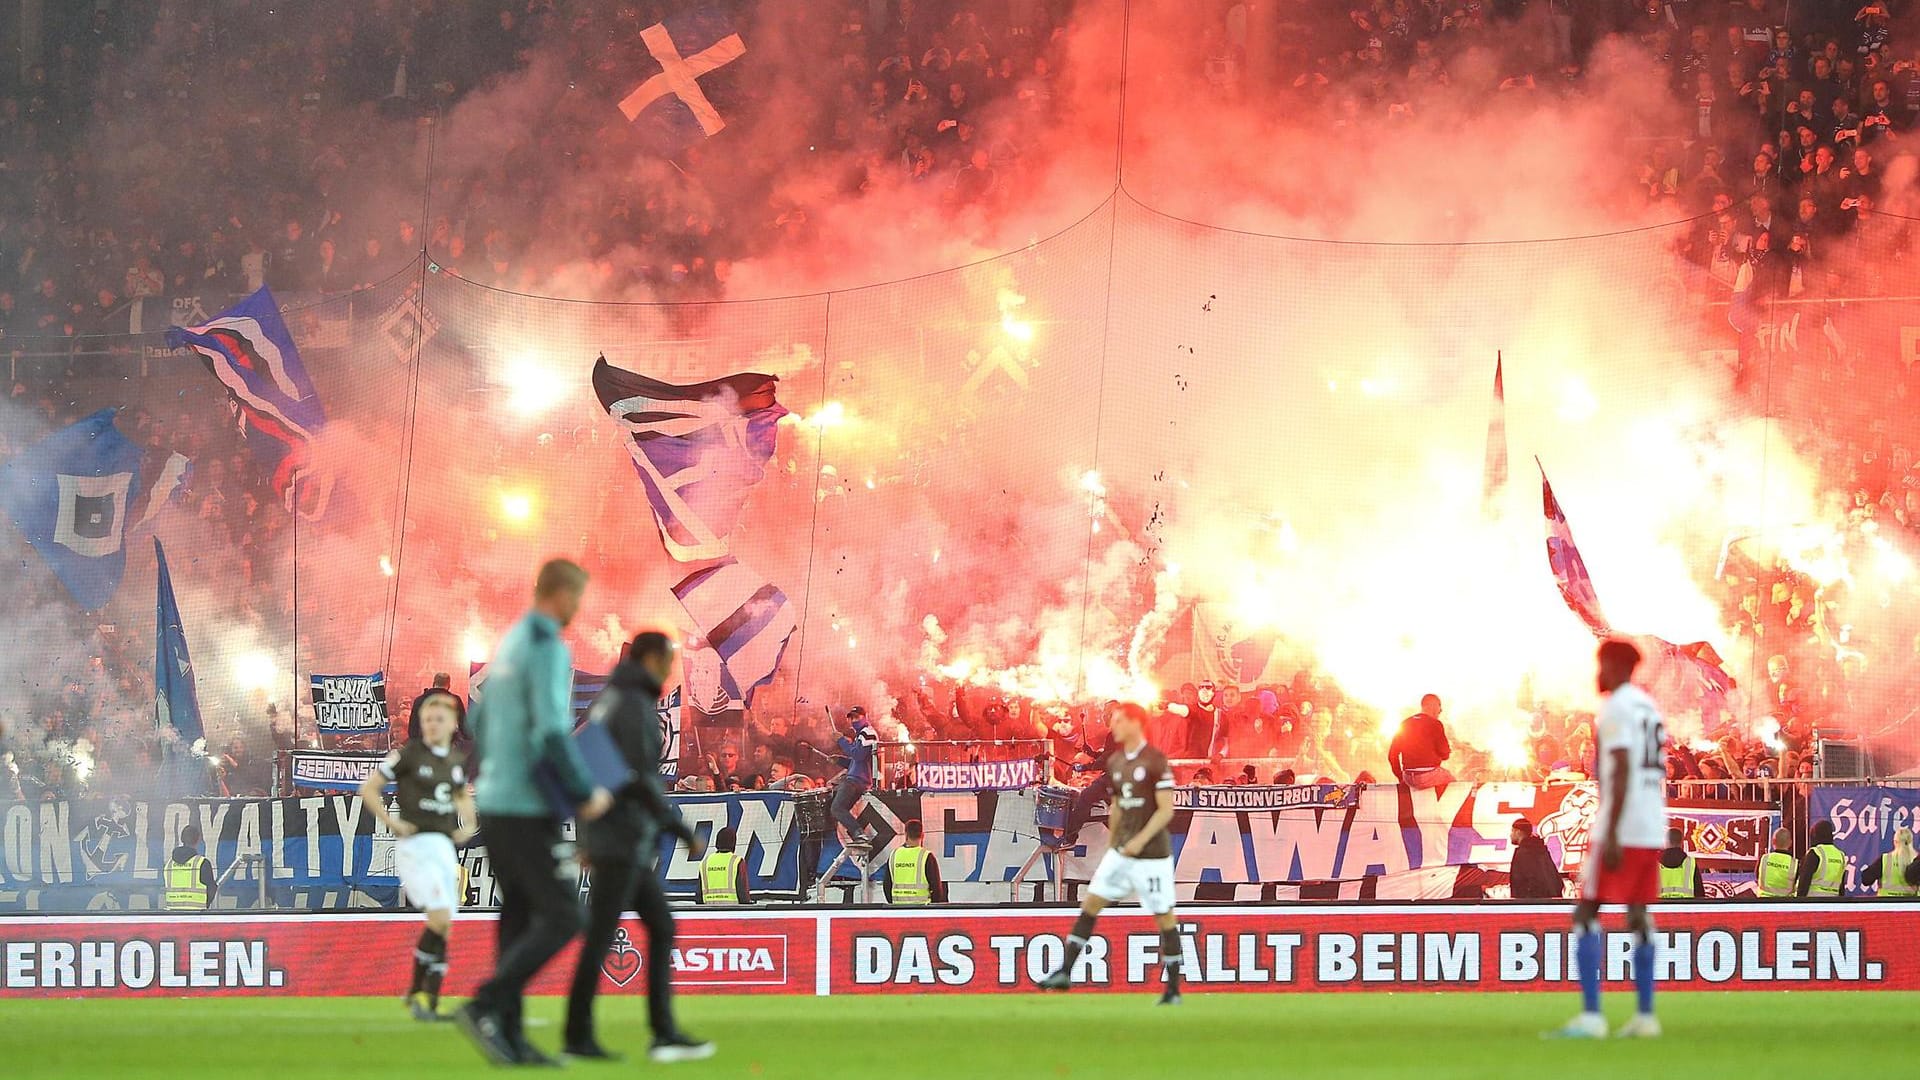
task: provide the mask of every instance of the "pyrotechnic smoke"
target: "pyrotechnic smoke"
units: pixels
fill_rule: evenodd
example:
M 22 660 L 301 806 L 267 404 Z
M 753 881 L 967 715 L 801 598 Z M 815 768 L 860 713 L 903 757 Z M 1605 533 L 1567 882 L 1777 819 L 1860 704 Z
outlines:
M 301 564 L 323 585 L 303 596 L 304 666 L 362 667 L 393 643 L 395 681 L 464 665 L 521 611 L 533 565 L 553 552 L 579 553 L 596 575 L 574 641 L 581 667 L 605 667 L 629 630 L 675 623 L 672 580 L 620 439 L 585 385 L 594 355 L 671 382 L 769 370 L 793 415 L 733 544 L 807 611 L 780 684 L 805 713 L 862 697 L 878 714 L 923 679 L 948 678 L 1053 702 L 1155 696 L 1177 618 L 1194 602 L 1280 637 L 1270 671 L 1318 670 L 1388 720 L 1436 690 L 1467 741 L 1510 747 L 1521 688 L 1558 705 L 1589 706 L 1591 638 L 1559 600 L 1546 569 L 1533 455 L 1551 472 L 1610 616 L 1621 629 L 1715 643 L 1744 682 L 1756 656 L 1722 627 L 1712 570 L 1727 534 L 1792 521 L 1845 525 L 1786 423 L 1760 419 L 1704 345 L 1699 305 L 1676 270 L 1672 228 L 1559 244 L 1488 244 L 1652 226 L 1686 216 L 1684 207 L 1621 200 L 1634 160 L 1622 137 L 1636 119 L 1663 115 L 1665 69 L 1627 43 L 1604 44 L 1580 96 L 1492 91 L 1537 27 L 1500 35 L 1453 65 L 1450 88 L 1407 84 L 1404 119 L 1361 114 L 1343 94 L 1279 108 L 1265 89 L 1230 98 L 1206 90 L 1193 4 L 1135 0 L 1126 41 L 1125 191 L 1113 187 L 1122 54 L 1121 5 L 1083 5 L 1061 35 L 1051 104 L 1042 112 L 1010 100 L 985 117 L 1004 182 L 989 202 L 958 209 L 880 156 L 813 137 L 833 105 L 827 4 L 761 4 L 741 29 L 765 85 L 719 140 L 670 166 L 612 137 L 585 147 L 555 144 L 554 110 L 605 109 L 566 66 L 567 35 L 637 31 L 637 25 L 553 25 L 515 70 L 460 99 L 434 134 L 435 216 L 458 217 L 479 186 L 503 229 L 538 241 L 505 286 L 583 300 L 657 302 L 638 271 L 656 253 L 605 216 L 622 199 L 670 210 L 729 238 L 760 236 L 724 274 L 728 298 L 800 297 L 724 308 L 590 307 L 495 295 L 440 275 L 425 284 L 439 327 L 417 380 L 356 353 L 349 369 L 314 372 L 340 434 L 330 456 L 367 504 L 367 521 L 344 534 L 302 536 Z M 418 216 L 418 160 L 390 149 L 417 129 L 381 124 L 364 177 L 336 194 L 364 221 Z M 1513 481 L 1494 518 L 1481 517 L 1480 458 L 1494 350 L 1505 350 Z M 219 611 L 225 545 L 205 537 L 205 564 L 182 576 L 183 604 Z M 1006 259 L 875 289 L 801 296 L 956 267 L 1001 251 Z M 1915 173 L 1904 156 L 1887 165 L 1899 205 Z M 389 627 L 383 558 L 398 569 L 398 613 Z M 1885 643 L 1900 629 L 1893 603 L 1870 635 Z M 109 175 L 139 173 L 101 138 Z M 1850 572 L 1897 584 L 1876 562 Z

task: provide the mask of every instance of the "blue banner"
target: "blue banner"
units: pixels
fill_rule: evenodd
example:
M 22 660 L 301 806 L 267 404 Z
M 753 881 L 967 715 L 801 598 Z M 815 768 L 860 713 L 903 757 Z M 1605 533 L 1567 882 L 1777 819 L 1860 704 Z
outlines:
M 1847 856 L 1846 891 L 1848 895 L 1871 896 L 1875 890 L 1858 886 L 1859 873 L 1891 849 L 1894 831 L 1903 826 L 1912 828 L 1920 818 L 1920 787 L 1856 786 L 1814 787 L 1809 797 L 1810 821 L 1830 820 L 1835 828 L 1835 842 Z
M 384 673 L 377 672 L 367 675 L 310 675 L 311 698 L 317 729 L 324 736 L 362 736 L 371 734 L 386 735 L 390 730 Z
M 264 876 L 267 896 L 276 907 L 310 910 L 399 903 L 393 837 L 379 828 L 354 791 L 359 773 L 381 757 L 302 753 L 342 789 L 283 799 L 64 801 L 0 804 L 0 912 L 152 909 L 158 906 L 159 874 L 185 825 L 199 826 L 217 872 L 230 875 L 218 906 L 255 906 Z M 669 798 L 696 833 L 708 841 L 721 826 L 734 828 L 755 895 L 795 897 L 799 890 L 799 834 L 793 799 L 788 793 L 674 795 Z M 659 868 L 667 893 L 685 899 L 697 893 L 698 865 L 669 838 L 663 838 Z M 459 854 L 469 876 L 468 906 L 498 905 L 483 836 Z
M 290 774 L 293 787 L 302 790 L 355 792 L 386 756 L 384 752 L 345 752 L 300 750 L 292 753 Z M 391 791 L 395 785 L 387 784 L 386 789 Z
M 749 889 L 756 894 L 795 896 L 800 888 L 799 834 L 794 797 L 784 791 L 671 795 L 670 802 L 696 834 L 709 844 L 721 826 L 735 829 L 738 853 L 744 859 L 749 876 Z M 698 894 L 698 863 L 668 835 L 660 837 L 662 886 L 670 897 L 687 898 Z

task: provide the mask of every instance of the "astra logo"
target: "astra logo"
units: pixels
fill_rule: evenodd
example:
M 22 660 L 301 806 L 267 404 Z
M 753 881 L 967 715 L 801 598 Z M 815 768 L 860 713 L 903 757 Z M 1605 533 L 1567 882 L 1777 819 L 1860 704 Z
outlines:
M 670 959 L 676 984 L 691 986 L 731 986 L 784 985 L 788 980 L 786 941 L 782 936 L 721 935 L 706 937 L 684 937 L 677 940 Z M 645 959 L 626 928 L 617 929 L 615 939 L 602 966 L 604 974 L 618 986 L 626 986 L 643 968 Z

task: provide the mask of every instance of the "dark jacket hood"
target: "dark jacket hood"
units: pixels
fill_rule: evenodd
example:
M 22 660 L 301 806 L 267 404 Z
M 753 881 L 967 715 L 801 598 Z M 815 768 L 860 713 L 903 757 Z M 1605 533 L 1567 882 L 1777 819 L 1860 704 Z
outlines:
M 417 716 L 419 709 L 426 700 L 436 695 L 445 695 L 452 703 L 456 711 L 457 731 L 467 731 L 466 703 L 460 696 L 447 689 L 441 688 L 427 688 L 413 700 L 408 717 Z M 418 721 L 411 721 L 410 726 L 417 736 Z
M 1686 851 L 1680 847 L 1667 847 L 1662 852 L 1660 861 L 1662 866 L 1671 869 L 1680 867 L 1684 862 L 1687 856 Z
M 632 690 L 648 693 L 657 698 L 663 689 L 662 684 L 646 668 L 636 661 L 629 659 L 618 663 L 609 677 L 609 684 Z

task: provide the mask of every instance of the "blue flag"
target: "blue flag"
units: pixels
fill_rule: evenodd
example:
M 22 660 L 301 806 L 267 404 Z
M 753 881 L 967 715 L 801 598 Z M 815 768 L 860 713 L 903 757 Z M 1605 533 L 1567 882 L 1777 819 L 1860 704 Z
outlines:
M 744 55 L 747 47 L 721 11 L 701 8 L 673 16 L 640 32 L 646 58 L 639 69 L 627 74 L 633 87 L 618 101 L 618 108 L 633 125 L 643 142 L 655 152 L 667 156 L 721 131 L 726 123 L 721 110 L 732 105 L 733 72 L 721 70 Z
M 685 577 L 671 588 L 701 637 L 719 657 L 720 686 L 729 700 L 751 704 L 754 691 L 772 680 L 797 625 L 797 616 L 784 593 L 757 573 L 729 557 Z
M 777 377 L 754 372 L 691 385 L 666 384 L 613 367 L 601 356 L 590 377 L 600 404 L 631 438 L 626 442 L 668 554 L 677 561 L 694 562 L 728 556 L 730 535 L 776 448 L 778 423 L 789 411 L 776 401 Z
M 182 742 L 189 745 L 205 736 L 198 703 L 193 669 L 165 555 L 159 539 L 155 537 L 154 543 L 158 569 L 156 615 L 157 642 L 155 671 L 157 720 L 162 727 L 171 726 L 178 732 Z
M 0 504 L 83 609 L 94 612 L 104 606 L 117 590 L 125 567 L 125 539 L 132 496 L 139 484 L 141 453 L 114 425 L 115 409 L 100 410 L 29 447 L 0 472 Z
M 1569 608 L 1585 622 L 1595 635 L 1605 637 L 1612 631 L 1601 610 L 1596 591 L 1584 561 L 1574 542 L 1569 523 L 1555 496 L 1541 464 L 1544 510 L 1547 529 L 1546 547 L 1550 566 L 1560 591 Z
M 331 492 L 331 477 L 314 470 L 312 443 L 326 425 L 326 414 L 289 331 L 269 290 L 263 287 L 204 325 L 169 328 L 166 337 L 168 346 L 192 348 L 228 391 L 230 404 L 247 445 L 259 461 L 271 471 L 272 486 L 288 509 L 313 519 L 322 515 Z
M 570 702 L 575 727 L 585 722 L 586 715 L 593 701 L 608 682 L 609 676 L 585 671 L 575 668 L 572 673 L 572 687 Z M 477 704 L 483 693 L 487 670 L 486 662 L 470 662 L 469 707 Z

